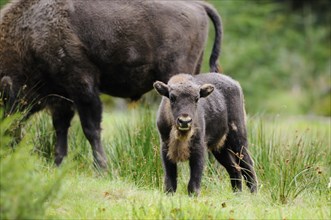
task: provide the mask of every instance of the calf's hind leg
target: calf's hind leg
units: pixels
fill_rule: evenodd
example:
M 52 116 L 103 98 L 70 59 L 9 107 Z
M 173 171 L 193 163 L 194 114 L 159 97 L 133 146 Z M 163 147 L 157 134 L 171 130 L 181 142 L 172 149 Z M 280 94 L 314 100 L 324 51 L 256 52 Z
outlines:
M 258 192 L 257 191 L 257 179 L 256 174 L 254 168 L 254 163 L 247 150 L 246 147 L 243 147 L 242 150 L 241 155 L 242 153 L 242 158 L 240 158 L 240 166 L 242 169 L 242 173 L 245 179 L 246 183 L 246 184 L 252 193 Z
M 248 153 L 247 148 L 247 144 L 248 146 L 247 140 L 246 129 L 243 127 L 238 127 L 238 129 L 231 129 L 228 134 L 226 142 L 223 148 L 226 148 L 228 152 L 234 159 L 233 159 L 236 167 L 240 170 L 245 179 L 246 183 L 252 193 L 257 191 L 257 180 L 255 172 L 253 166 L 253 161 Z
M 224 148 L 217 150 L 213 150 L 212 152 L 215 157 L 220 164 L 224 166 L 228 173 L 230 177 L 231 185 L 234 192 L 241 191 L 242 191 L 242 177 L 241 170 L 237 163 L 236 162 L 235 158 L 231 152 L 224 146 L 222 147 Z

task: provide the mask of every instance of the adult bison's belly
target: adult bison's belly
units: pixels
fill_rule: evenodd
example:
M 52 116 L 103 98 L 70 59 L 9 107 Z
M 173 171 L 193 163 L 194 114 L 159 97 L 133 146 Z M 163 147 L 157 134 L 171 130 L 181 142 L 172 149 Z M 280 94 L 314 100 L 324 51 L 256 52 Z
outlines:
M 155 71 L 152 64 L 140 64 L 136 66 L 119 65 L 111 67 L 108 71 L 103 71 L 100 77 L 100 92 L 113 96 L 125 98 L 130 98 L 134 100 L 138 99 L 145 93 L 151 90 L 153 83 L 155 80 Z

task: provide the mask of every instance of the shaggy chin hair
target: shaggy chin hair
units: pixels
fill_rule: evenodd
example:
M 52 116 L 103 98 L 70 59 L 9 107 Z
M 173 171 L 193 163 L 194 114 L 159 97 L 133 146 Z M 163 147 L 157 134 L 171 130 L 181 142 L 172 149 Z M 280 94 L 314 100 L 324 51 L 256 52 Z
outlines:
M 188 160 L 190 156 L 190 148 L 189 146 L 191 138 L 192 137 L 194 133 L 194 129 L 192 128 L 187 132 L 184 133 L 180 131 L 175 127 L 177 126 L 173 126 L 170 133 L 169 147 L 168 150 L 167 156 L 173 163 L 182 162 Z

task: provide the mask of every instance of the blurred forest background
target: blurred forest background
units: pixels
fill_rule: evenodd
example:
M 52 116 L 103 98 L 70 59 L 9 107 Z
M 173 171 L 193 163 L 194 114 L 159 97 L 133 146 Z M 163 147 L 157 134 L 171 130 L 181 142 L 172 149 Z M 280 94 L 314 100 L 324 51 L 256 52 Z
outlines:
M 217 9 L 222 17 L 224 33 L 223 38 L 223 47 L 220 62 L 224 73 L 230 75 L 241 83 L 246 97 L 246 107 L 249 114 L 263 113 L 268 114 L 282 114 L 286 115 L 301 114 L 331 116 L 331 4 L 331 0 L 209 0 Z M 210 24 L 209 40 L 205 56 L 202 72 L 208 72 L 208 61 L 215 30 Z M 102 96 L 104 102 L 108 108 L 119 108 L 123 107 L 123 100 Z M 159 104 L 158 99 L 152 92 L 143 99 Z M 0 0 L 0 7 L 6 4 L 7 0 Z
M 308 0 L 269 0 L 236 0 L 232 1 L 224 0 L 210 1 L 217 8 L 223 20 L 224 29 L 223 50 L 220 61 L 225 73 L 237 79 L 243 87 L 246 99 L 246 106 L 248 113 L 253 114 L 257 112 L 288 114 L 310 114 L 331 116 L 331 30 L 331 0 L 318 0 L 314 1 Z M 209 70 L 205 66 L 204 71 Z

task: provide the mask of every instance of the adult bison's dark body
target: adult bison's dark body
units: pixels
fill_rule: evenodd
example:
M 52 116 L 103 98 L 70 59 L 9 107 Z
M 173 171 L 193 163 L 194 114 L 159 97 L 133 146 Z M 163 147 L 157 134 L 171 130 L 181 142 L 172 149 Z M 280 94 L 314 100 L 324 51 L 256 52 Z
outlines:
M 189 160 L 190 170 L 190 180 L 188 186 L 188 192 L 191 194 L 199 194 L 201 180 L 204 163 L 205 153 L 208 148 L 219 162 L 225 167 L 230 176 L 233 190 L 242 190 L 242 175 L 245 178 L 247 185 L 253 193 L 257 191 L 257 180 L 253 165 L 253 161 L 248 152 L 248 147 L 243 94 L 239 83 L 227 76 L 215 73 L 210 73 L 193 76 L 186 74 L 179 74 L 171 78 L 167 85 L 161 82 L 155 82 L 154 86 L 158 93 L 164 96 L 160 105 L 157 118 L 157 124 L 161 141 L 161 155 L 165 172 L 165 188 L 166 192 L 175 192 L 177 187 L 177 162 Z
M 50 109 L 57 137 L 56 146 L 56 164 L 60 164 L 63 158 L 67 153 L 67 133 L 75 108 L 78 112 L 85 135 L 91 144 L 96 163 L 102 167 L 106 167 L 106 158 L 100 142 L 100 127 L 102 106 L 99 97 L 100 92 L 114 96 L 137 99 L 151 89 L 154 81 L 159 80 L 166 82 L 174 73 L 185 72 L 198 74 L 208 32 L 208 17 L 213 21 L 216 32 L 215 40 L 210 60 L 211 71 L 217 70 L 217 61 L 220 50 L 221 34 L 221 21 L 216 11 L 208 4 L 201 2 L 177 1 L 113 0 L 96 0 L 92 1 L 78 0 L 18 0 L 8 4 L 1 12 L 0 29 L 0 74 L 2 95 L 5 102 L 6 115 L 18 107 L 23 110 L 26 104 L 29 108 L 29 115 L 46 107 Z

